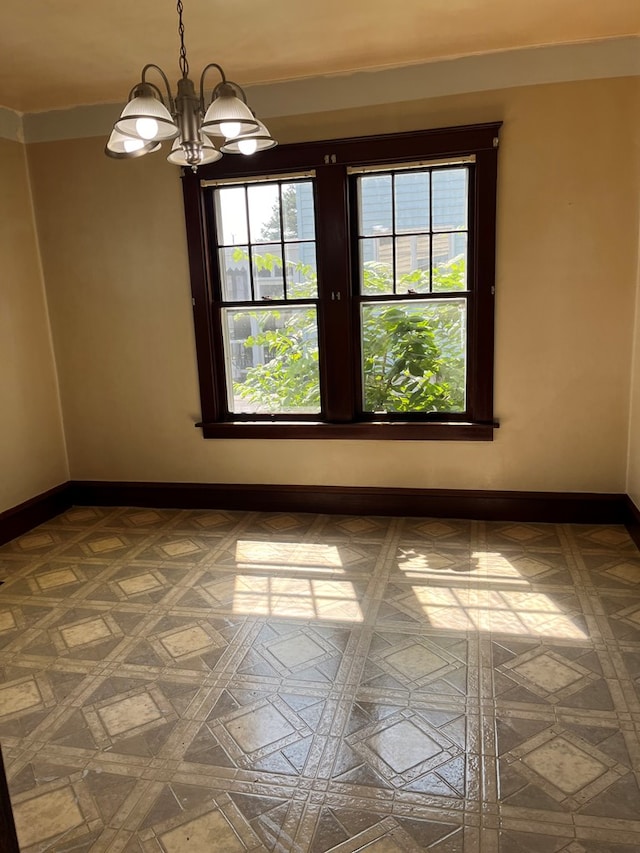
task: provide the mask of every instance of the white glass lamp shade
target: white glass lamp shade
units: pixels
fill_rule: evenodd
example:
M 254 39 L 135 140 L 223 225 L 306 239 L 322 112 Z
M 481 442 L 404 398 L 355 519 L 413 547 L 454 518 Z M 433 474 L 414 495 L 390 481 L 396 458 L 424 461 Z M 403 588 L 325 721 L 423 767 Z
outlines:
M 108 156 L 119 159 L 129 159 L 136 158 L 160 149 L 160 144 L 153 141 L 146 142 L 141 139 L 125 135 L 114 128 L 105 147 L 105 152 Z
M 148 141 L 162 141 L 175 138 L 179 131 L 170 113 L 161 101 L 154 97 L 147 95 L 141 95 L 131 99 L 124 108 L 119 119 L 115 124 L 115 129 L 122 134 Z
M 207 134 L 221 136 L 230 139 L 257 129 L 258 123 L 248 106 L 234 94 L 230 86 L 224 85 L 220 87 L 220 92 L 214 98 L 206 112 L 202 126 L 202 130 Z
M 202 157 L 197 165 L 203 165 L 215 162 L 223 157 L 221 152 L 216 149 L 211 140 L 201 133 L 200 135 L 202 142 Z M 174 142 L 170 153 L 167 158 L 169 162 L 175 165 L 187 167 L 191 165 L 187 162 L 185 153 L 182 148 L 180 138 L 177 138 Z
M 255 130 L 240 135 L 230 140 L 227 140 L 221 148 L 222 153 L 227 154 L 242 154 L 249 155 L 257 151 L 266 150 L 274 147 L 278 144 L 271 136 L 265 125 L 258 120 L 258 126 Z

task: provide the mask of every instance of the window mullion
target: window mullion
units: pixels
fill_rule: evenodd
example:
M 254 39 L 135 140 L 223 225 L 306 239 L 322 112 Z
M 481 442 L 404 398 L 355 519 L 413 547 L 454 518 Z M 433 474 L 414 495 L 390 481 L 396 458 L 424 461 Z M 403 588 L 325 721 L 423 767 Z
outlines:
M 285 302 L 287 299 L 287 276 L 286 261 L 285 238 L 285 231 L 283 207 L 283 187 L 282 183 L 279 183 L 278 188 L 279 210 L 280 238 L 280 244 L 282 261 L 283 291 Z
M 247 227 L 247 243 L 248 265 L 249 284 L 250 284 L 251 299 L 254 303 L 257 298 L 255 287 L 254 277 L 253 256 L 252 237 L 250 225 L 250 215 L 249 208 L 247 187 L 243 187 L 246 217 Z
M 339 165 L 319 166 L 316 171 L 316 219 L 319 307 L 319 340 L 323 411 L 326 421 L 338 423 L 352 421 L 354 414 L 353 372 L 352 367 L 353 348 L 351 322 L 351 300 L 348 202 L 346 169 Z
M 476 165 L 472 171 L 474 176 L 473 185 L 470 189 L 470 204 L 473 204 L 474 214 L 469 224 L 473 231 L 468 234 L 468 245 L 473 246 L 473 286 L 468 285 L 474 294 L 472 311 L 473 315 L 469 345 L 474 373 L 474 382 L 471 386 L 473 395 L 471 415 L 478 422 L 491 422 L 493 418 L 494 325 L 495 271 L 496 194 L 497 182 L 497 146 L 477 153 Z
M 429 292 L 433 293 L 433 243 L 434 239 L 433 220 L 433 170 L 429 169 L 429 176 Z
M 397 264 L 396 251 L 397 247 L 396 234 L 396 200 L 395 196 L 396 190 L 396 185 L 395 174 L 391 174 L 391 245 L 392 267 L 392 283 L 393 295 L 397 297 Z

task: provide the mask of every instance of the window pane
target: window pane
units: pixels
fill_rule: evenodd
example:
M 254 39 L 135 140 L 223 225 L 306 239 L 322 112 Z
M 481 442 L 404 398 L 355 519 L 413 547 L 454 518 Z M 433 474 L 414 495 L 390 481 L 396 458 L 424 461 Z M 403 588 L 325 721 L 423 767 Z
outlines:
M 432 287 L 434 291 L 465 290 L 467 286 L 467 234 L 463 232 L 433 234 L 433 262 Z
M 320 414 L 317 320 L 315 305 L 280 309 L 253 310 L 239 309 L 224 309 L 223 318 L 228 405 L 231 413 L 289 414 L 294 413 Z
M 430 260 L 430 237 L 426 235 L 410 235 L 396 238 L 396 292 L 400 294 L 410 292 L 429 292 L 430 288 L 429 274 Z
M 285 267 L 287 286 L 287 298 L 317 298 L 317 273 L 315 243 L 309 242 L 285 244 Z
M 363 236 L 370 236 L 379 234 L 392 233 L 392 179 L 390 175 L 372 175 L 358 178 L 359 200 L 359 234 Z
M 277 184 L 258 184 L 247 188 L 248 195 L 250 230 L 250 238 L 252 243 L 270 242 L 281 238 L 279 189 Z
M 462 299 L 433 301 L 399 301 L 361 305 L 362 343 L 363 409 L 367 412 L 461 412 L 465 410 L 466 359 L 466 301 Z
M 395 233 L 428 231 L 430 220 L 430 205 L 429 172 L 417 172 L 415 173 L 398 173 L 395 177 Z
M 313 190 L 312 181 L 306 181 L 287 184 L 281 184 L 284 233 L 284 240 L 315 240 L 315 224 Z
M 248 247 L 244 245 L 224 248 L 219 250 L 219 259 L 222 293 L 222 300 L 227 301 L 248 301 L 252 300 L 248 258 Z
M 467 229 L 467 185 L 468 171 L 465 167 L 456 169 L 435 170 L 432 175 L 433 207 L 433 231 L 462 230 Z
M 359 253 L 361 293 L 366 294 L 382 294 L 393 293 L 393 237 L 385 237 L 384 238 L 364 239 L 359 240 Z
M 244 187 L 231 187 L 215 190 L 217 232 L 218 243 L 222 245 L 230 245 L 248 243 L 248 236 L 245 193 Z
M 255 300 L 284 299 L 284 279 L 282 250 L 281 243 L 276 244 L 264 244 L 254 247 L 252 251 L 254 286 Z

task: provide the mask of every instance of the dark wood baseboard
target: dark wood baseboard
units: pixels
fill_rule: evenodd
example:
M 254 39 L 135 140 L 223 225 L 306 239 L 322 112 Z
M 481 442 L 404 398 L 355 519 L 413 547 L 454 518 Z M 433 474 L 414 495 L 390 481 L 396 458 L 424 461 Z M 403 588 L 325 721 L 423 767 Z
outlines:
M 0 513 L 0 545 L 9 541 L 63 512 L 72 505 L 72 490 L 69 483 L 63 483 L 10 509 Z
M 561 523 L 625 524 L 636 543 L 640 548 L 640 511 L 626 494 L 423 489 L 326 486 L 128 482 L 101 481 L 70 481 L 0 514 L 0 544 L 7 542 L 73 506 L 129 506 L 186 509 L 223 509 L 282 512 L 317 512 L 329 514 L 348 514 L 461 518 L 502 521 L 523 521 Z
M 626 527 L 631 537 L 640 550 L 640 511 L 629 496 L 625 494 L 627 518 L 625 520 Z
M 1 752 L 0 750 L 0 853 L 20 853 L 14 820 L 11 805 L 7 780 Z
M 628 517 L 627 496 L 622 494 L 449 490 L 321 486 L 233 484 L 162 483 L 75 481 L 71 483 L 72 500 L 76 505 L 129 506 L 204 509 L 211 508 L 261 511 L 314 512 L 333 514 L 349 514 L 473 518 L 487 520 L 595 523 L 625 523 Z

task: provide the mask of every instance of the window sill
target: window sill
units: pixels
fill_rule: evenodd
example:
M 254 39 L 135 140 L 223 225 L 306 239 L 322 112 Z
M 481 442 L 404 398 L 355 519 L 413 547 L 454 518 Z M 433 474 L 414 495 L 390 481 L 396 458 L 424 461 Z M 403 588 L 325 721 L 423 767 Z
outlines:
M 197 427 L 202 428 L 204 439 L 279 439 L 302 440 L 411 440 L 416 441 L 429 440 L 452 441 L 492 441 L 499 423 L 435 422 L 422 423 L 410 422 L 366 422 L 339 424 L 332 424 L 320 422 L 254 422 L 197 423 Z

